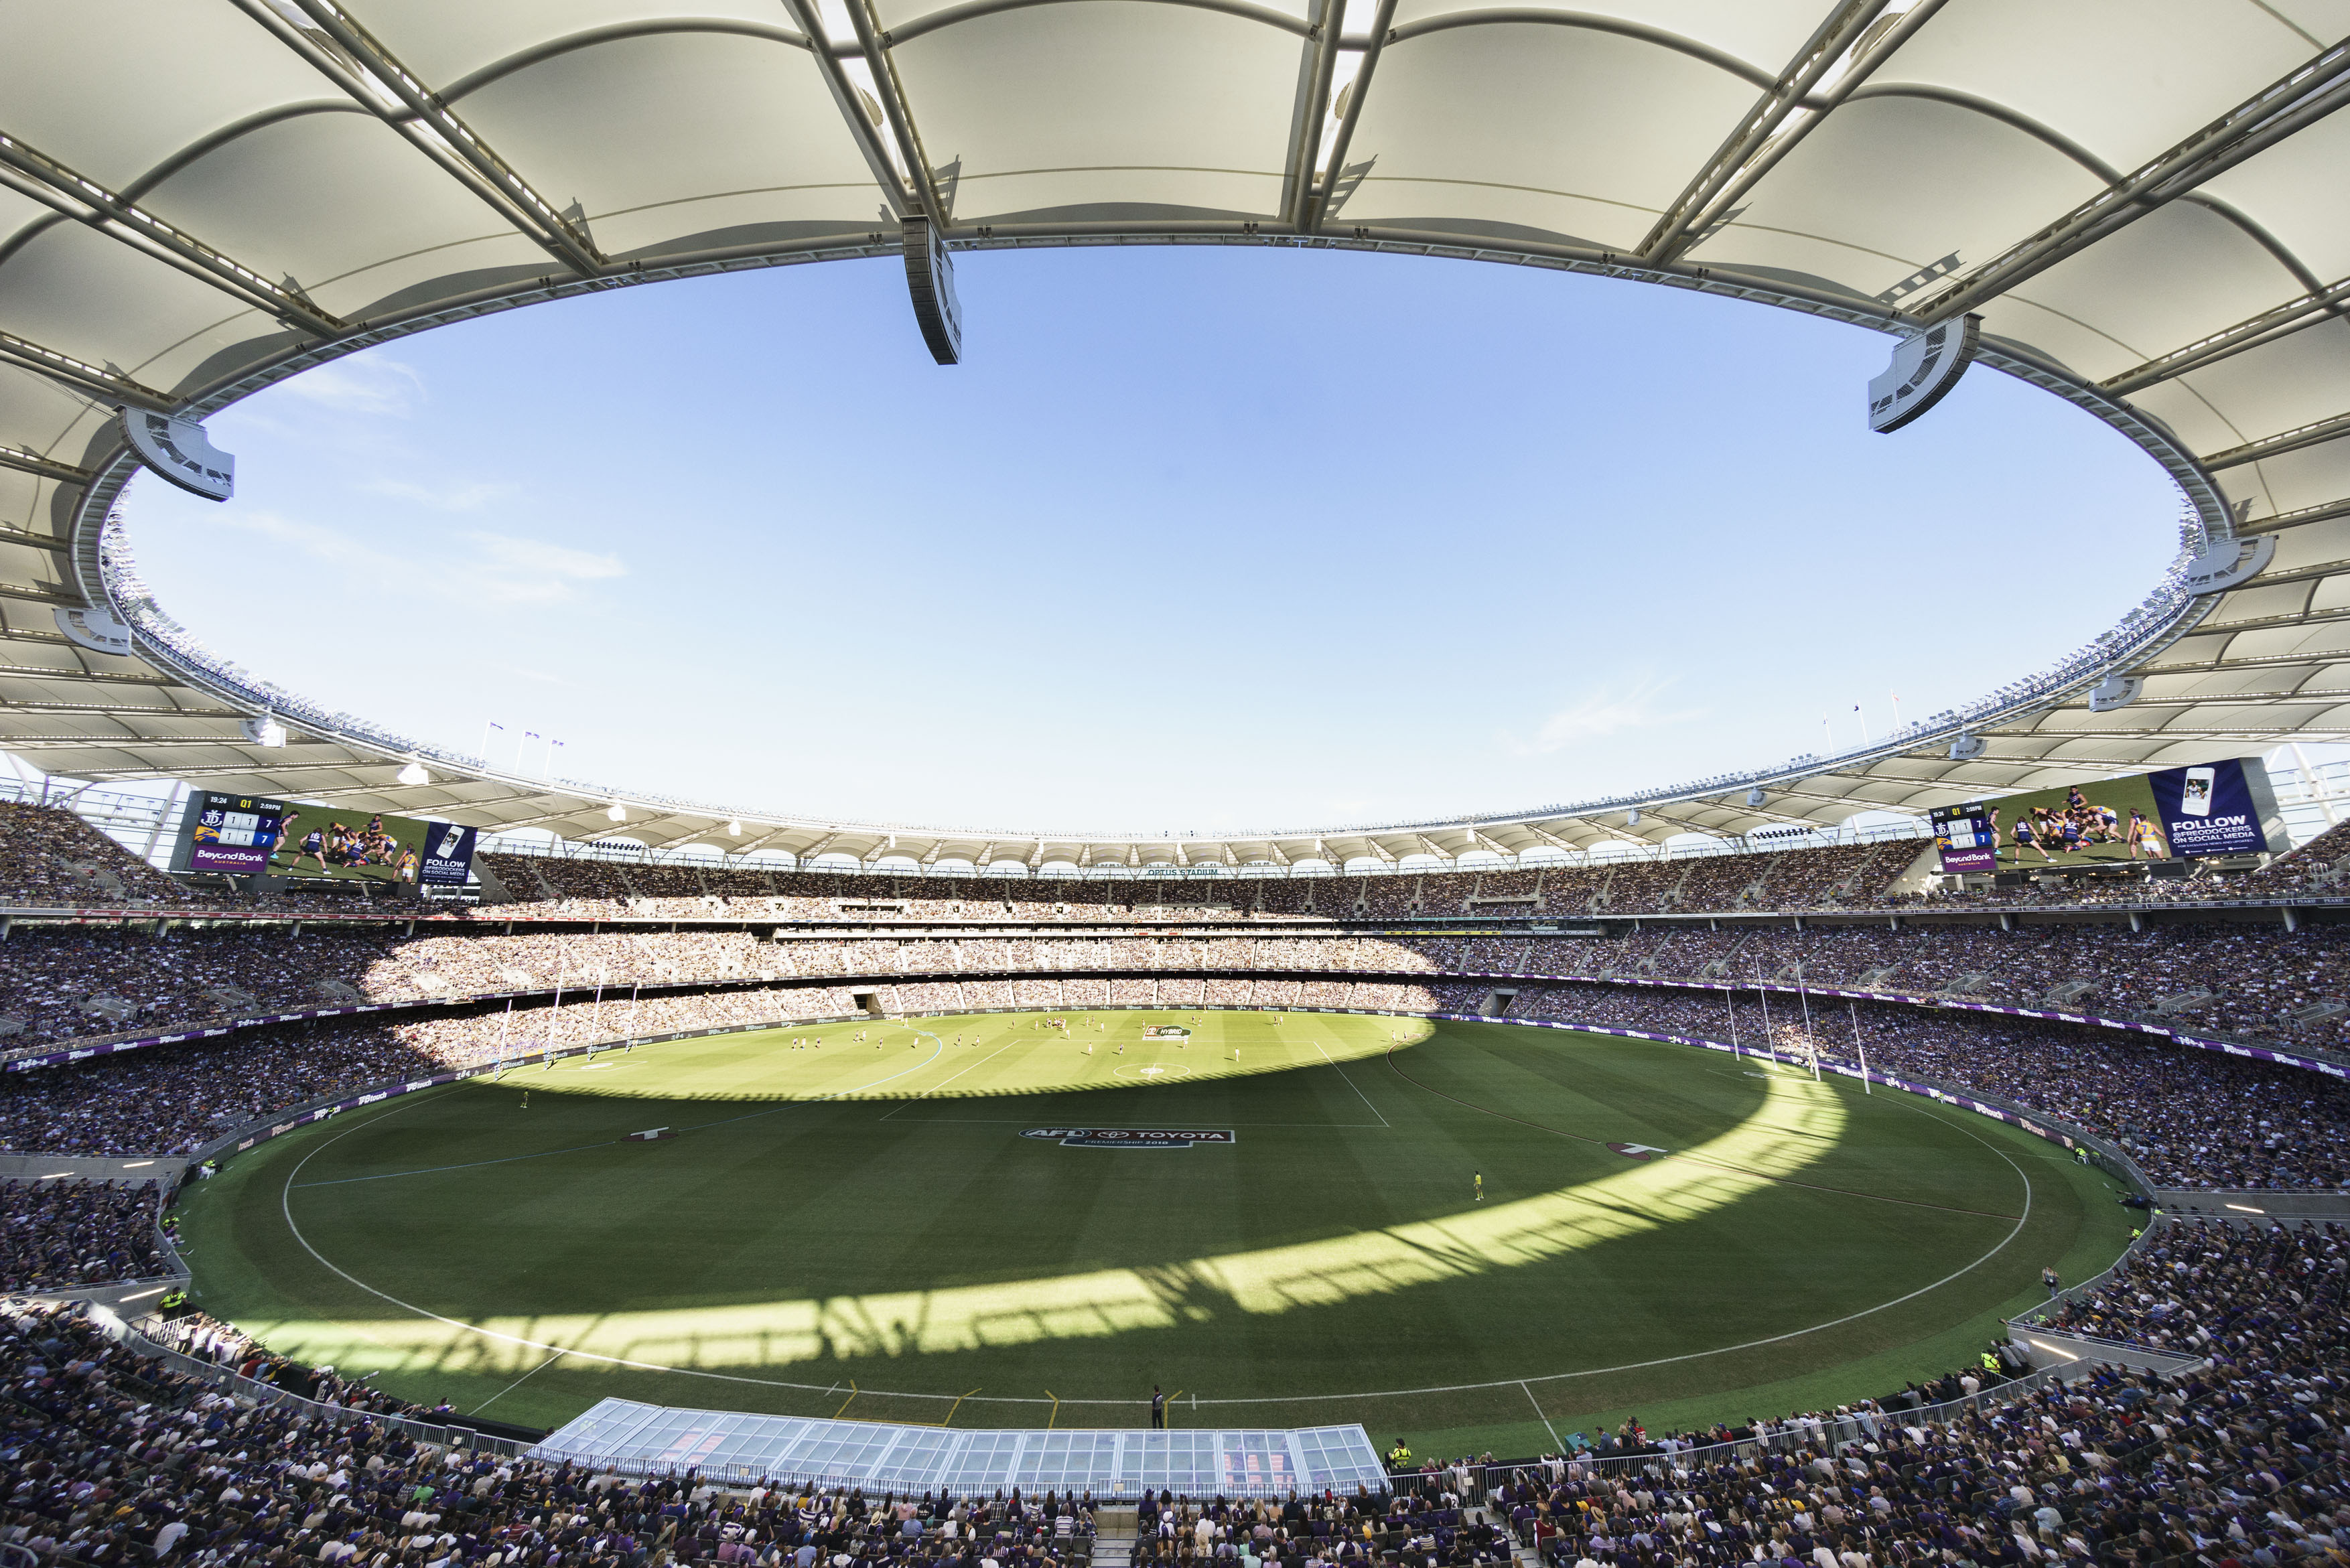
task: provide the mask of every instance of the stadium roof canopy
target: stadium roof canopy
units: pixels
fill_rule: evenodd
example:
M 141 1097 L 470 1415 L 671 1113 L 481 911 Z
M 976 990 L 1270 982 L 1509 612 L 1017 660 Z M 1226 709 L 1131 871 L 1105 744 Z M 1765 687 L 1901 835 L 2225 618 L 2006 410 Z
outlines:
M 55 772 L 99 781 L 156 775 L 576 836 L 611 831 L 615 801 L 647 842 L 962 860 L 1224 863 L 1523 850 L 1836 820 L 2144 764 L 2174 765 L 2350 730 L 2350 3 L 2324 0 L 16 0 L 0 21 L 0 741 Z M 203 416 L 306 368 L 418 330 L 536 301 L 720 271 L 900 253 L 907 218 L 932 219 L 954 248 L 1176 243 L 1301 245 L 1423 254 L 1627 277 L 1804 311 L 1900 335 L 1981 316 L 1980 373 L 2015 374 L 2107 420 L 2171 471 L 2189 500 L 2186 551 L 2138 614 L 2066 665 L 1868 748 L 1629 796 L 1416 824 L 1181 837 L 861 826 L 503 775 L 296 701 L 207 656 L 103 558 L 107 514 L 130 471 L 117 408 Z M 249 742 L 243 722 L 266 707 L 291 733 L 282 749 Z M 128 652 L 106 651 L 109 609 L 137 628 Z M 421 758 L 433 782 L 405 787 L 394 773 Z

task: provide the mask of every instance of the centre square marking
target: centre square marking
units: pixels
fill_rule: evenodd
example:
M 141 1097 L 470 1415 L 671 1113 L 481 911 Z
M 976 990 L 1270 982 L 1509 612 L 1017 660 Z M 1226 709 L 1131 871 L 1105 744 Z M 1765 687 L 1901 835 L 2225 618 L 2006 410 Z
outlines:
M 1057 1141 L 1062 1147 L 1123 1149 L 1139 1148 L 1190 1148 L 1196 1144 L 1233 1145 L 1238 1141 L 1234 1130 L 1044 1127 L 1024 1130 L 1022 1138 Z

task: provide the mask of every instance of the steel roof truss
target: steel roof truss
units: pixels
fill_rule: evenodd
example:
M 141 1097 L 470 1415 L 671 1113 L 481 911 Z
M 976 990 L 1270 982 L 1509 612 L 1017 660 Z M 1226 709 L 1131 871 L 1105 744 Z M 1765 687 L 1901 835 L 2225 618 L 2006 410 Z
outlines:
M 175 406 L 171 396 L 148 387 L 116 370 L 93 365 L 0 331 L 0 361 L 17 365 L 88 393 L 110 407 L 127 404 L 166 413 Z
M 2350 103 L 2350 39 L 2336 44 L 2158 158 L 2107 187 L 2070 213 L 1967 274 L 1917 311 L 1921 321 L 1950 320 L 1984 303 Z
M 63 483 L 78 484 L 87 483 L 93 476 L 90 471 L 75 465 L 56 461 L 22 449 L 0 446 L 0 467 L 31 473 Z
M 2215 470 L 2252 462 L 2324 442 L 2350 433 L 2350 412 L 2277 433 L 2211 454 L 2204 459 L 2205 467 Z
M 322 311 L 298 291 L 227 256 L 117 193 L 5 133 L 0 131 L 0 182 L 69 217 L 203 281 L 295 327 L 323 337 L 336 335 L 344 324 Z
M 843 0 L 872 76 L 883 112 L 910 177 L 920 209 L 943 231 L 951 221 L 941 201 L 908 100 L 884 37 L 878 29 L 868 0 Z M 821 39 L 821 30 L 812 31 L 812 38 Z
M 2123 396 L 2277 339 L 2330 317 L 2340 317 L 2350 299 L 2350 279 L 2344 279 L 2165 354 L 2099 383 L 2101 389 Z
M 1891 0 L 1846 0 L 1820 25 L 1780 77 L 1657 222 L 1636 253 L 1651 265 L 1669 263 L 1701 241 L 1730 214 L 1731 204 L 1825 119 L 1828 109 L 1861 83 L 1938 9 L 1944 0 L 1923 0 L 1872 37 L 1871 33 Z M 1826 101 L 1814 100 L 1814 91 L 1864 42 L 1868 50 L 1835 80 Z
M 608 265 L 579 224 L 557 211 L 348 13 L 328 0 L 284 0 L 287 8 L 297 8 L 311 25 L 305 26 L 268 0 L 234 0 L 241 9 L 274 34 L 567 267 L 584 275 L 595 275 Z

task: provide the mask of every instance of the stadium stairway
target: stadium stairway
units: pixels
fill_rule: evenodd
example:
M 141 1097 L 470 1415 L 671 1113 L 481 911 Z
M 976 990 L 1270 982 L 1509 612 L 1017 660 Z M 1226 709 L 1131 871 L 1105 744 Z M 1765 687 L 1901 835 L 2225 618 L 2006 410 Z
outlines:
M 1132 1506 L 1102 1506 L 1095 1511 L 1095 1530 L 1090 1554 L 1091 1568 L 1129 1568 L 1136 1545 L 1139 1523 L 1139 1510 Z

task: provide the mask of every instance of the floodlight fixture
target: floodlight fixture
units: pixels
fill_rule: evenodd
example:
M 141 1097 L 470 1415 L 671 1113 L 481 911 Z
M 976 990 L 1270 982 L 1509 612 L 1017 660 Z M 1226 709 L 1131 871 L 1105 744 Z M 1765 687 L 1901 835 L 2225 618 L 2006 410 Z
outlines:
M 417 762 L 411 759 L 395 776 L 400 784 L 411 787 L 422 786 L 431 784 L 430 774 Z
M 244 720 L 240 727 L 246 739 L 255 745 L 273 749 L 284 747 L 287 742 L 287 732 L 282 725 L 278 724 L 269 711 L 265 711 L 262 714 Z
M 628 820 L 628 814 L 624 805 L 615 801 L 609 806 L 606 814 L 608 820 L 616 823 L 622 823 Z

